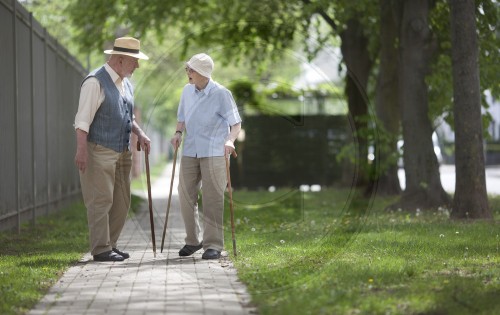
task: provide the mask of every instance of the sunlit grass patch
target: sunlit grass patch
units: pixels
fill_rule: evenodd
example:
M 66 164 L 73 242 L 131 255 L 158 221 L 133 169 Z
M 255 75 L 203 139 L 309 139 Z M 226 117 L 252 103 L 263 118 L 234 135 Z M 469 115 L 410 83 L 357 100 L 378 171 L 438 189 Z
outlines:
M 84 252 L 88 251 L 88 238 L 86 212 L 85 207 L 78 202 L 63 211 L 50 216 L 37 219 L 37 224 L 33 227 L 27 225 L 23 227 L 20 234 L 5 232 L 0 234 L 0 314 L 21 314 L 30 310 L 46 292 L 59 278 L 68 267 L 78 262 Z
M 0 232 L 0 314 L 23 314 L 29 311 L 44 295 L 51 286 L 55 284 L 62 274 L 71 266 L 77 263 L 85 252 L 89 251 L 88 239 L 87 212 L 83 203 L 76 203 L 64 209 L 47 217 L 38 217 L 34 227 L 27 224 L 23 226 L 20 234 L 13 232 Z M 130 216 L 146 201 L 138 196 L 132 195 Z M 159 164 L 152 171 L 152 181 L 158 177 L 166 164 Z
M 500 261 L 499 240 L 500 229 L 497 223 L 481 222 L 453 222 L 449 220 L 449 210 L 441 208 L 430 211 L 418 211 L 410 212 L 385 210 L 391 199 L 376 200 L 371 209 L 355 209 L 369 202 L 350 202 L 348 192 L 337 190 L 324 190 L 318 193 L 306 192 L 234 192 L 238 256 L 232 258 L 242 281 L 247 285 L 254 301 L 262 314 L 426 314 L 465 314 L 476 313 L 493 314 L 500 311 L 500 301 L 492 297 L 500 293 Z M 496 218 L 500 218 L 498 204 L 496 198 L 491 202 Z M 231 233 L 226 233 L 226 247 L 231 244 Z

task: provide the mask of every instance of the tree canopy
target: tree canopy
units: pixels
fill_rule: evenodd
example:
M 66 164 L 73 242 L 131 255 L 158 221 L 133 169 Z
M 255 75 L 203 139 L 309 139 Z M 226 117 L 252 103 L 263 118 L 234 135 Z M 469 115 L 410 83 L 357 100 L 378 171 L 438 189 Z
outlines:
M 294 49 L 298 40 L 310 60 L 326 45 L 341 46 L 346 76 L 346 97 L 358 136 L 357 158 L 362 167 L 371 141 L 381 141 L 372 134 L 385 133 L 391 137 L 381 137 L 390 140 L 379 148 L 388 151 L 380 156 L 386 157 L 396 150 L 395 141 L 401 134 L 399 116 L 381 117 L 382 112 L 392 110 L 384 100 L 389 94 L 379 99 L 376 112 L 370 100 L 381 94 L 380 82 L 387 82 L 377 74 L 397 75 L 399 83 L 391 86 L 401 94 L 395 98 L 399 107 L 403 108 L 409 97 L 418 97 L 407 110 L 424 103 L 422 124 L 410 128 L 403 136 L 405 143 L 410 149 L 417 143 L 422 143 L 422 147 L 416 146 L 405 162 L 416 171 L 415 189 L 438 190 L 429 185 L 434 175 L 437 165 L 424 172 L 419 172 L 418 160 L 426 160 L 433 152 L 424 148 L 431 148 L 430 136 L 437 117 L 444 117 L 453 126 L 453 91 L 451 77 L 451 63 L 450 8 L 446 0 L 432 0 L 420 2 L 387 0 L 379 1 L 272 0 L 236 1 L 229 0 L 179 1 L 149 0 L 111 0 L 107 1 L 77 0 L 67 6 L 74 28 L 73 42 L 78 43 L 81 52 L 101 49 L 116 37 L 127 34 L 159 44 L 167 44 L 167 53 L 175 63 L 189 54 L 194 47 L 210 47 L 224 64 L 241 61 L 249 62 L 255 69 L 262 71 L 271 67 L 289 51 Z M 500 7 L 496 1 L 478 0 L 474 3 L 479 47 L 480 91 L 490 90 L 494 97 L 499 97 L 500 93 L 497 77 L 500 69 L 499 52 L 498 22 Z M 405 28 L 415 30 L 419 27 L 426 32 L 421 38 L 423 44 L 414 46 L 417 50 L 395 69 L 387 71 L 390 62 L 382 62 L 381 52 L 399 59 L 406 50 L 402 43 L 409 44 L 415 39 L 404 35 Z M 412 66 L 425 68 L 419 75 L 426 81 L 419 81 L 418 91 L 411 91 L 411 81 L 401 81 L 403 70 L 408 71 Z M 406 15 L 422 9 L 426 9 L 412 25 L 400 24 Z M 392 38 L 382 46 L 381 34 L 383 25 L 393 29 Z M 165 82 L 148 85 L 154 95 L 154 90 L 170 84 Z M 382 24 L 382 18 L 388 10 L 392 11 L 384 19 L 395 19 L 393 24 Z M 426 56 L 420 65 L 412 63 L 413 57 L 422 57 L 425 52 Z M 410 129 L 424 126 L 426 133 L 417 134 Z M 392 168 L 392 177 L 396 176 L 397 169 Z M 374 180 L 378 182 L 380 174 L 375 173 Z M 174 64 L 170 72 L 176 73 Z M 407 124 L 403 118 L 403 127 Z

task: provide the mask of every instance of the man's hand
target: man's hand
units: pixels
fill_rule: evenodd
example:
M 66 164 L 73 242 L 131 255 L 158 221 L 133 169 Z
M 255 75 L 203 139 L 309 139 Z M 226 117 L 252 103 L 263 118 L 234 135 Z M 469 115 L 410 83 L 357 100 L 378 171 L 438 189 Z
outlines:
M 149 138 L 139 126 L 135 120 L 134 119 L 132 126 L 132 132 L 137 135 L 139 144 L 140 144 L 141 149 L 147 153 L 148 155 L 150 152 L 150 142 L 151 142 Z
M 80 171 L 83 173 L 85 172 L 87 165 L 87 161 L 88 157 L 87 155 L 87 151 L 86 149 L 84 150 L 77 150 L 75 157 L 75 164 L 79 170 Z
M 138 141 L 142 150 L 148 154 L 150 153 L 151 143 L 151 142 L 149 138 L 146 134 L 142 132 L 139 136 L 138 134 Z
M 88 160 L 87 145 L 87 132 L 84 131 L 80 129 L 76 129 L 77 151 L 76 149 L 75 160 L 75 164 L 79 171 L 80 171 L 84 173 L 86 169 Z

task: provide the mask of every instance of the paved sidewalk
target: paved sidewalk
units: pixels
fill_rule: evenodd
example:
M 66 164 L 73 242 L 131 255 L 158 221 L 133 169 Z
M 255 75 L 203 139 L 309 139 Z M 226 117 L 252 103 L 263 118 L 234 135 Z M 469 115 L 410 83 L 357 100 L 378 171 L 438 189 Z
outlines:
M 175 180 L 166 237 L 163 253 L 160 252 L 172 168 L 171 164 L 166 167 L 162 177 L 155 182 L 152 188 L 157 253 L 155 258 L 152 248 L 149 215 L 147 204 L 143 210 L 135 216 L 128 219 L 119 241 L 119 248 L 130 253 L 130 259 L 120 262 L 94 262 L 89 252 L 85 254 L 79 263 L 68 270 L 29 314 L 33 315 L 46 314 L 149 314 L 229 314 L 257 314 L 256 310 L 249 305 L 250 299 L 245 287 L 237 278 L 237 274 L 225 252 L 220 260 L 201 260 L 202 250 L 189 257 L 179 258 L 178 251 L 184 244 L 185 235 L 179 208 L 177 192 L 177 177 Z M 147 201 L 147 190 L 143 194 Z

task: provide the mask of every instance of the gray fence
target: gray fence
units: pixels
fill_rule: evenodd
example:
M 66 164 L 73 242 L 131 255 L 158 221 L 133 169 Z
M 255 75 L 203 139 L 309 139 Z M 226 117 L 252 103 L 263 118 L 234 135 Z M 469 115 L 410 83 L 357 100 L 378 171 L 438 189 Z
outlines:
M 44 28 L 15 0 L 0 0 L 0 124 L 1 128 L 0 145 L 0 230 L 19 228 L 22 223 L 30 220 L 34 222 L 37 217 L 58 209 L 68 202 L 80 197 L 79 178 L 73 162 L 75 150 L 75 134 L 72 126 L 77 108 L 80 83 L 86 73 L 82 67 L 67 51 L 48 35 Z

